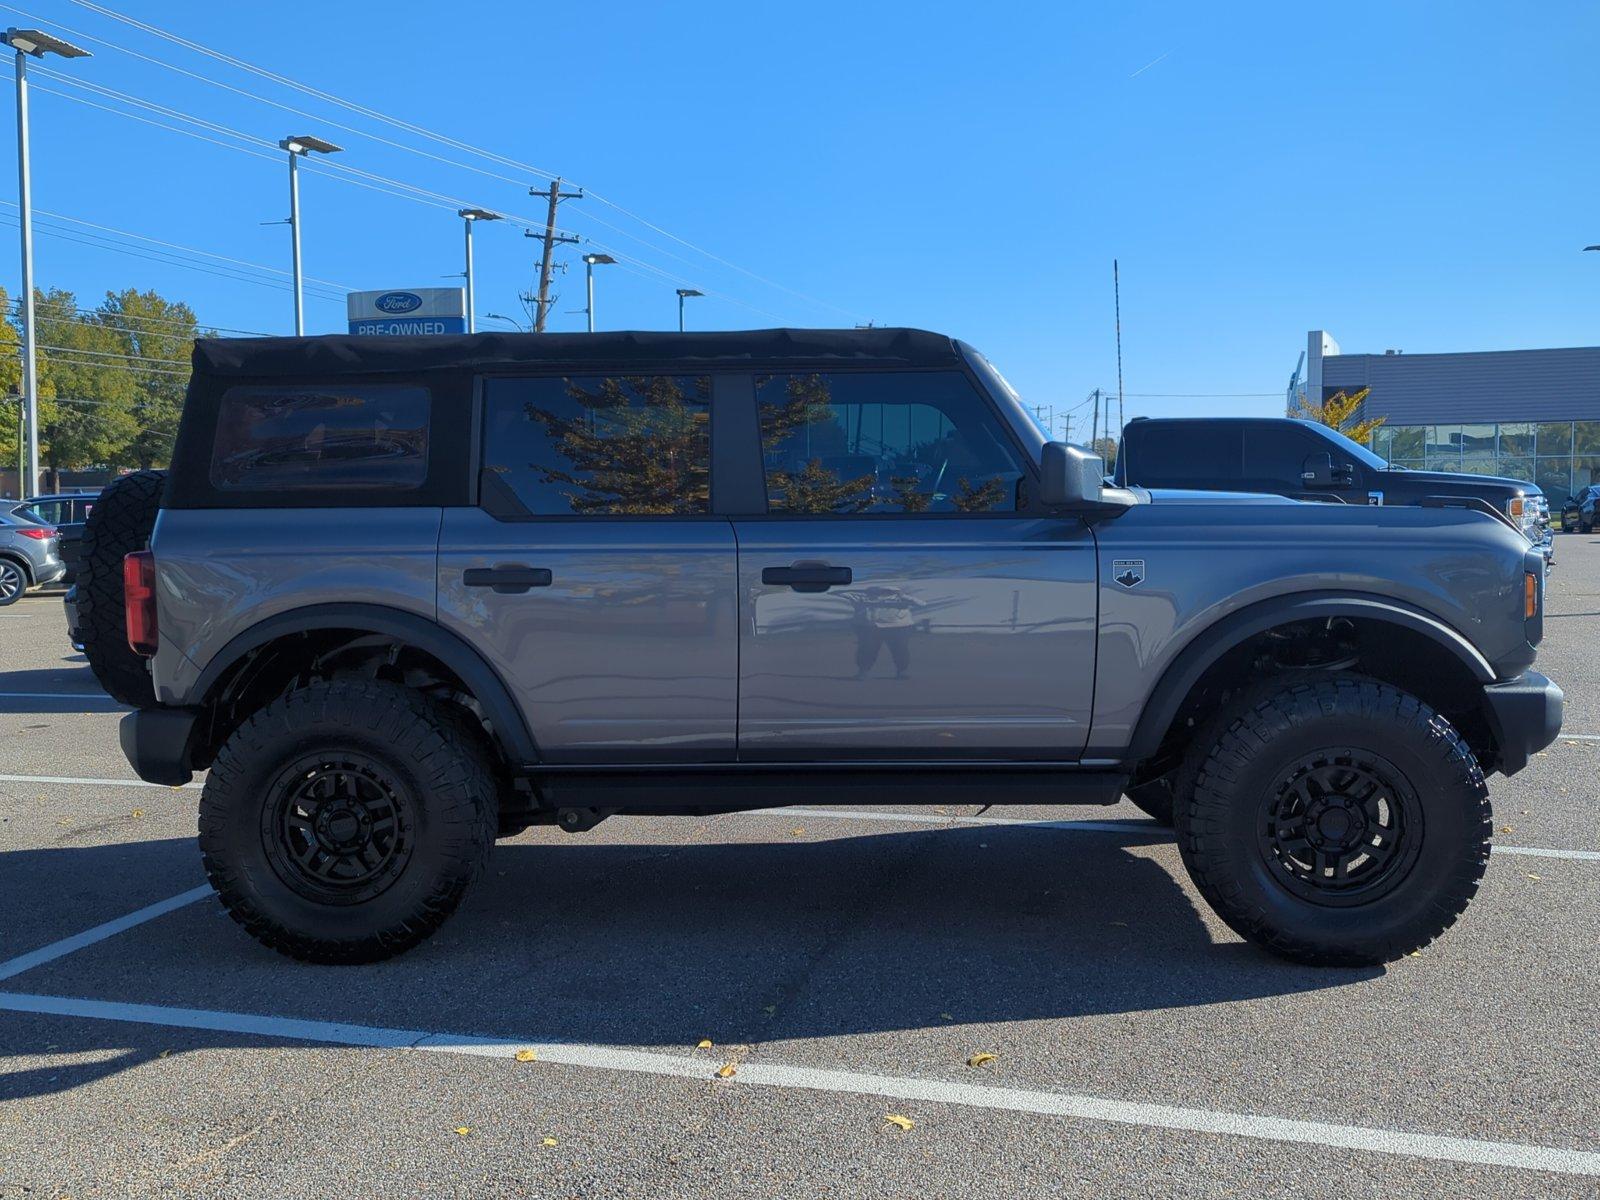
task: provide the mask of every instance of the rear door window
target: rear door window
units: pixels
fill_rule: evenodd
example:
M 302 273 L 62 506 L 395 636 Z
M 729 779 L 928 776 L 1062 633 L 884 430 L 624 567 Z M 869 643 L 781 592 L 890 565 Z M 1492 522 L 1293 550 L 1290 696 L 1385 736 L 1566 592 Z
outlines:
M 1309 457 L 1327 453 L 1335 464 L 1347 462 L 1334 445 L 1298 425 L 1271 423 L 1247 426 L 1244 438 L 1244 475 L 1241 485 L 1246 489 L 1290 494 L 1308 491 L 1303 476 Z
M 1241 424 L 1176 421 L 1131 424 L 1125 432 L 1127 482 L 1142 487 L 1229 490 L 1239 488 L 1243 474 L 1243 437 Z
M 239 386 L 228 389 L 221 399 L 210 467 L 210 481 L 215 488 L 227 492 L 405 490 L 420 488 L 427 476 L 430 393 L 424 386 L 392 384 L 330 384 L 323 385 Z
M 691 516 L 710 513 L 710 377 L 689 375 L 491 378 L 486 382 L 481 503 L 496 516 Z

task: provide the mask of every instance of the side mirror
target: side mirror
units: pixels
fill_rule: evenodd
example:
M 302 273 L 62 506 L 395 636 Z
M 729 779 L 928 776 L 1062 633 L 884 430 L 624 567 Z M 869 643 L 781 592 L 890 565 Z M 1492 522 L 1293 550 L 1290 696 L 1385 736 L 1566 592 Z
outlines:
M 1334 464 L 1330 454 L 1326 453 L 1317 453 L 1309 456 L 1305 459 L 1301 476 L 1302 483 L 1309 488 L 1330 488 L 1353 485 L 1355 469 L 1353 464 L 1348 463 Z
M 1045 507 L 1056 508 L 1098 505 L 1102 503 L 1105 469 L 1103 459 L 1079 447 L 1061 442 L 1049 442 L 1043 446 L 1041 459 L 1040 498 Z

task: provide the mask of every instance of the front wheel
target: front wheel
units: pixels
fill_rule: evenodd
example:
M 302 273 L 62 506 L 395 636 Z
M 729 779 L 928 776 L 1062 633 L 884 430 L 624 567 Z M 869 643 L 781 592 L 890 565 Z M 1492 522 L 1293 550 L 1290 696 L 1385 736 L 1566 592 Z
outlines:
M 1485 779 L 1469 747 L 1449 722 L 1415 697 L 1374 680 L 1349 675 L 1257 691 L 1221 720 L 1214 743 L 1197 747 L 1186 766 L 1175 815 L 1181 855 L 1203 897 L 1235 931 L 1281 957 L 1316 965 L 1367 965 L 1391 961 L 1427 944 L 1455 922 L 1475 895 L 1488 858 L 1492 822 Z
M 259 941 L 291 957 L 322 963 L 365 963 L 393 956 L 427 938 L 452 913 L 487 859 L 496 831 L 497 791 L 487 753 L 476 731 L 421 695 L 390 682 L 337 680 L 292 690 L 252 716 L 222 745 L 206 782 L 200 804 L 200 842 L 205 870 L 228 912 Z

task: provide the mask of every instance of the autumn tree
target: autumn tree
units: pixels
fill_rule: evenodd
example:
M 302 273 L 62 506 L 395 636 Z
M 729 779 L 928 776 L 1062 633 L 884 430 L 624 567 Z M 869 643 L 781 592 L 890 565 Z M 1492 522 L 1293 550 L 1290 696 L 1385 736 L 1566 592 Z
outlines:
M 1351 395 L 1341 390 L 1318 404 L 1312 403 L 1306 396 L 1297 396 L 1295 417 L 1327 426 L 1361 445 L 1368 445 L 1375 430 L 1385 423 L 1385 417 L 1356 419 L 1362 405 L 1370 393 L 1370 388 L 1364 388 Z
M 39 381 L 43 461 L 48 464 L 52 487 L 59 487 L 60 472 L 67 468 L 115 465 L 139 429 L 134 407 L 139 392 L 132 373 L 123 368 L 122 345 L 114 331 L 80 311 L 74 293 L 59 289 L 37 293 L 35 304 L 37 339 L 40 348 Z
M 126 456 L 143 469 L 169 461 L 188 380 L 188 364 L 196 337 L 203 336 L 194 313 L 186 303 L 169 301 L 152 290 L 127 289 L 107 293 L 94 318 L 112 332 L 124 357 L 123 369 L 132 376 L 136 390 L 132 409 L 138 425 L 125 449 Z

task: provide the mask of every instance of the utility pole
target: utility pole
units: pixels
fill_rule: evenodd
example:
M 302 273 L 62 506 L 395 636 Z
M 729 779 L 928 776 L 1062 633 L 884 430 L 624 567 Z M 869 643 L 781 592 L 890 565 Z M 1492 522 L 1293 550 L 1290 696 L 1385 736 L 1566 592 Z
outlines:
M 1095 443 L 1098 438 L 1100 423 L 1100 402 L 1102 392 L 1100 388 L 1096 388 L 1093 394 L 1094 403 L 1089 448 L 1093 453 Z
M 535 334 L 544 332 L 552 301 L 549 292 L 551 282 L 553 249 L 556 244 L 576 244 L 580 239 L 574 236 L 556 234 L 556 218 L 558 205 L 561 200 L 582 198 L 583 192 L 562 192 L 560 188 L 561 180 L 553 180 L 548 190 L 530 188 L 529 195 L 548 197 L 547 223 L 543 234 L 529 230 L 525 236 L 537 238 L 543 242 L 534 328 Z

